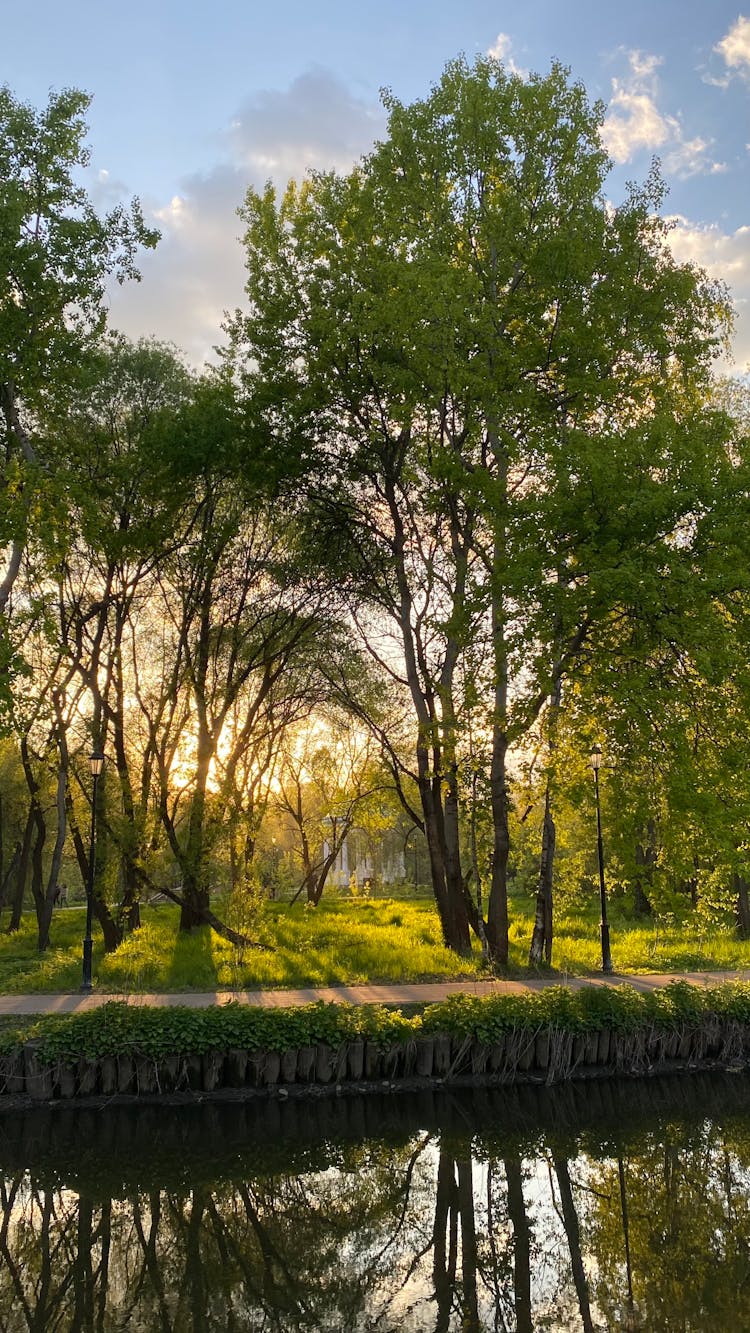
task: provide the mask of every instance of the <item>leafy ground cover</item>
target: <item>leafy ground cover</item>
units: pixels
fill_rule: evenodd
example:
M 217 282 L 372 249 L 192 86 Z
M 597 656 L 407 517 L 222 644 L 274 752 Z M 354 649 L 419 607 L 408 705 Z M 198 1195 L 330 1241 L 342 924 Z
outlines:
M 268 904 L 259 935 L 264 948 L 248 950 L 242 958 L 231 945 L 206 929 L 184 937 L 177 932 L 177 910 L 171 906 L 145 907 L 143 926 L 114 955 L 105 956 L 95 927 L 94 971 L 97 990 L 111 993 L 230 989 L 287 988 L 327 985 L 466 979 L 486 975 L 478 947 L 470 959 L 461 959 L 443 948 L 435 908 L 430 900 L 330 900 L 313 911 L 300 905 Z M 617 973 L 734 969 L 750 968 L 750 942 L 738 940 L 729 922 L 708 926 L 671 919 L 642 922 L 630 920 L 614 901 L 611 914 L 612 950 Z M 84 909 L 64 909 L 54 916 L 51 949 L 39 956 L 31 917 L 16 935 L 0 934 L 0 993 L 75 991 L 80 983 Z M 594 903 L 587 909 L 561 913 L 557 921 L 553 973 L 558 979 L 595 973 L 600 965 L 597 911 Z M 512 902 L 511 974 L 524 975 L 532 925 L 532 904 L 526 899 Z
M 157 1059 L 169 1055 L 231 1049 L 285 1051 L 324 1041 L 333 1047 L 363 1038 L 383 1046 L 441 1032 L 490 1044 L 513 1031 L 537 1032 L 545 1029 L 576 1034 L 603 1029 L 627 1034 L 641 1030 L 682 1030 L 711 1019 L 747 1024 L 750 1020 L 750 985 L 741 982 L 702 988 L 679 982 L 645 995 L 627 986 L 573 990 L 560 986 L 521 995 L 457 996 L 409 1014 L 377 1005 L 360 1006 L 318 1003 L 287 1009 L 264 1009 L 231 1004 L 200 1010 L 175 1007 L 160 1009 L 115 1002 L 78 1015 L 49 1015 L 9 1020 L 0 1025 L 0 1057 L 12 1053 L 26 1040 L 34 1038 L 41 1063 L 128 1054 L 143 1054 Z

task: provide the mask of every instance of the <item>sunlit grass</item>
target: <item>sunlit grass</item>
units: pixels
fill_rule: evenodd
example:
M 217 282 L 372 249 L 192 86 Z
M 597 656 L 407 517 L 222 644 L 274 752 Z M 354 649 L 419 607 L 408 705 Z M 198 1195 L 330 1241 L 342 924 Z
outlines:
M 301 905 L 267 904 L 260 931 L 261 948 L 250 949 L 240 958 L 233 946 L 208 929 L 181 936 L 177 929 L 177 909 L 170 906 L 143 909 L 144 924 L 114 954 L 105 955 L 95 926 L 94 969 L 96 989 L 109 993 L 194 990 L 203 991 L 462 979 L 486 975 L 478 945 L 469 959 L 461 959 L 443 947 L 437 914 L 430 900 L 325 901 L 314 911 Z M 617 973 L 750 969 L 750 942 L 737 940 L 730 923 L 712 930 L 670 921 L 633 922 L 614 900 L 611 911 L 612 953 Z M 75 991 L 80 985 L 84 910 L 70 909 L 54 914 L 51 948 L 41 956 L 36 951 L 36 930 L 30 915 L 17 935 L 0 934 L 0 991 L 9 993 Z M 561 979 L 595 973 L 601 965 L 597 905 L 593 903 L 583 911 L 560 911 L 556 918 L 552 974 Z M 511 974 L 525 975 L 533 920 L 532 902 L 526 899 L 511 902 Z
M 635 922 L 623 908 L 615 898 L 610 905 L 609 917 L 612 959 L 617 974 L 729 970 L 750 969 L 750 942 L 738 939 L 730 918 L 710 928 L 698 919 L 682 922 L 672 919 L 649 918 Z M 583 909 L 556 912 L 554 927 L 553 971 L 562 975 L 580 976 L 600 971 L 601 957 L 598 901 Z M 512 903 L 511 956 L 516 966 L 526 967 L 533 924 L 533 911 L 530 902 Z
M 97 990 L 113 993 L 225 989 L 290 988 L 349 983 L 396 982 L 475 976 L 482 970 L 481 954 L 477 948 L 471 959 L 461 959 L 443 947 L 437 914 L 431 902 L 383 901 L 321 904 L 315 911 L 299 905 L 267 905 L 259 942 L 267 947 L 248 949 L 240 959 L 232 945 L 208 929 L 181 936 L 177 929 L 177 909 L 167 906 L 143 909 L 143 925 L 113 954 L 105 955 L 95 927 L 94 974 Z M 53 947 L 42 957 L 35 950 L 35 932 L 30 919 L 16 936 L 0 935 L 0 992 L 74 991 L 80 984 L 84 911 L 70 910 L 58 913 L 53 923 Z

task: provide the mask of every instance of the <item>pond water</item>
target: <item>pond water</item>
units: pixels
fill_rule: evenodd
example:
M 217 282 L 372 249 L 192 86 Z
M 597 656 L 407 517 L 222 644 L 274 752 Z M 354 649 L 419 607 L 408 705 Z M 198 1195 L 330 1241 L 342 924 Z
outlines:
M 655 1080 L 605 1080 L 549 1090 L 535 1087 L 296 1100 L 43 1109 L 0 1114 L 0 1330 L 82 1330 L 174 1333 L 329 1330 L 339 1333 L 469 1333 L 473 1330 L 601 1330 L 750 1331 L 750 1081 L 747 1076 L 700 1074 Z

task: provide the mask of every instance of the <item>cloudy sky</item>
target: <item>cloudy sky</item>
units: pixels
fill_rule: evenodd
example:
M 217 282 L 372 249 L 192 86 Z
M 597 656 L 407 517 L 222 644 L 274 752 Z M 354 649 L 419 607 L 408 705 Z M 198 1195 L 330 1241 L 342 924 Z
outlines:
M 111 322 L 132 336 L 152 333 L 175 342 L 198 364 L 221 337 L 222 312 L 243 303 L 243 265 L 236 211 L 249 185 L 301 175 L 310 166 L 346 169 L 383 130 L 379 89 L 387 85 L 405 102 L 424 95 L 452 56 L 492 51 L 513 68 L 545 72 L 557 57 L 607 106 L 606 144 L 615 165 L 607 188 L 614 201 L 622 196 L 625 181 L 641 179 L 657 155 L 670 188 L 664 210 L 676 219 L 672 243 L 679 257 L 694 259 L 729 284 L 737 307 L 736 371 L 750 364 L 750 0 L 743 15 L 735 0 L 521 0 L 377 0 L 278 0 L 128 0 L 19 0 L 4 16 L 0 76 L 20 98 L 42 106 L 50 89 L 77 86 L 91 92 L 89 188 L 101 207 L 136 193 L 163 235 L 158 250 L 143 261 L 143 282 L 111 295 Z

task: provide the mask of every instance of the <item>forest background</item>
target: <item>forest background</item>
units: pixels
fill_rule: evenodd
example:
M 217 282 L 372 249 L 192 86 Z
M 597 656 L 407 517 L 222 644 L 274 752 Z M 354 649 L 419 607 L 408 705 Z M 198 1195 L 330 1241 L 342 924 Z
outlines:
M 283 192 L 249 190 L 244 208 L 248 303 L 226 319 L 220 367 L 196 374 L 171 347 L 105 330 L 105 282 L 136 278 L 138 249 L 157 244 L 136 203 L 99 216 L 78 180 L 85 156 L 86 95 L 64 91 L 39 111 L 0 94 L 0 394 L 3 414 L 2 737 L 0 744 L 0 902 L 15 933 L 31 909 L 36 947 L 48 949 L 60 884 L 80 899 L 89 869 L 90 751 L 107 755 L 98 797 L 93 907 L 108 954 L 132 947 L 144 901 L 162 897 L 178 907 L 180 930 L 204 940 L 209 927 L 243 958 L 287 909 L 267 905 L 270 895 L 320 904 L 347 839 L 376 850 L 389 841 L 434 899 L 443 943 L 464 966 L 473 947 L 496 967 L 508 965 L 514 922 L 535 906 L 529 961 L 553 961 L 554 902 L 584 908 L 597 895 L 591 745 L 602 744 L 608 888 L 629 914 L 748 934 L 748 581 L 747 384 L 715 373 L 731 325 L 728 292 L 670 252 L 658 168 L 615 206 L 603 196 L 609 163 L 601 138 L 604 110 L 558 65 L 545 76 L 515 74 L 491 57 L 450 63 L 428 97 L 408 106 L 386 93 L 387 135 L 350 173 L 315 173 Z

